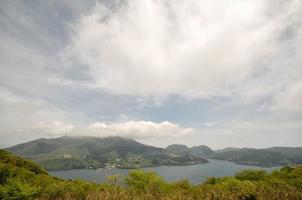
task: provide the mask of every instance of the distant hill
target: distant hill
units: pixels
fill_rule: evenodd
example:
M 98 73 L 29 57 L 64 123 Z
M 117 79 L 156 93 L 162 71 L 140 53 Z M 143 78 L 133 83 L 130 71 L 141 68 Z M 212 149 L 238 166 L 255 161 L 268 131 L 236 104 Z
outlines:
M 192 155 L 207 157 L 208 157 L 214 154 L 216 152 L 214 151 L 210 148 L 209 147 L 204 145 L 199 145 L 201 146 L 194 146 L 190 148 L 190 151 Z
M 214 151 L 207 146 L 204 145 L 196 146 L 190 148 L 184 145 L 178 144 L 174 144 L 167 147 L 166 150 L 171 153 L 183 155 L 188 155 L 202 157 L 207 157 L 215 153 L 215 151 Z
M 226 160 L 240 164 L 269 167 L 274 166 L 281 166 L 293 164 L 302 164 L 302 147 L 275 147 L 263 149 L 245 148 L 228 148 L 215 151 L 204 145 L 190 147 L 180 144 L 175 144 L 171 145 L 166 148 L 162 148 L 146 145 L 129 138 L 115 137 L 107 137 L 103 138 L 97 137 L 62 137 L 58 138 L 47 139 L 43 138 L 14 146 L 7 149 L 9 151 L 37 162 L 49 170 L 75 169 L 86 168 L 110 168 L 114 167 L 121 168 L 137 168 L 153 166 L 168 165 L 188 165 L 208 162 L 207 158 L 222 160 Z
M 150 166 L 167 165 L 183 165 L 209 162 L 206 159 L 200 156 L 177 154 L 172 154 L 165 149 L 142 144 L 132 139 L 119 137 L 108 137 L 104 138 L 96 137 L 59 137 L 61 138 L 46 139 L 44 138 L 21 144 L 8 148 L 7 150 L 16 154 L 33 160 L 44 166 L 45 168 L 50 170 L 65 169 L 90 168 L 110 167 L 129 168 L 137 168 Z
M 275 166 L 281 166 L 293 164 L 302 164 L 302 147 L 274 147 L 272 148 L 260 149 L 248 148 L 244 148 L 240 149 L 236 148 L 230 148 L 223 150 L 218 151 L 210 156 L 210 158 L 222 160 L 226 160 L 234 162 L 240 164 L 260 166 L 268 167 Z
M 266 150 L 272 151 L 275 152 L 279 152 L 284 157 L 290 160 L 291 162 L 296 163 L 302 163 L 302 147 L 275 147 L 271 148 L 267 148 Z
M 189 152 L 189 148 L 187 146 L 180 144 L 174 144 L 167 146 L 166 149 L 168 152 L 176 154 L 187 154 Z
M 19 155 L 31 156 L 35 156 L 43 154 L 47 154 L 56 152 L 62 152 L 66 151 L 72 154 L 101 154 L 113 152 L 121 156 L 124 156 L 125 152 L 129 152 L 133 153 L 151 151 L 161 151 L 163 149 L 149 146 L 139 143 L 132 139 L 117 137 L 108 137 L 104 138 L 94 137 L 68 137 L 64 137 L 48 139 L 44 138 L 21 144 L 20 144 L 7 149 Z
M 227 148 L 221 149 L 216 150 L 215 152 L 222 152 L 232 150 L 240 150 L 240 148 L 228 147 Z

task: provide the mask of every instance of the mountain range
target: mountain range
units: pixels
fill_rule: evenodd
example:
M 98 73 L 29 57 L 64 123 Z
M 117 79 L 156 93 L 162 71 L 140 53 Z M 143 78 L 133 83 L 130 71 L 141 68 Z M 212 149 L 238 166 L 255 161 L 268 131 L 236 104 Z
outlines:
M 226 150 L 222 150 L 218 151 L 214 154 L 210 155 L 211 159 L 226 160 L 231 161 L 239 164 L 259 166 L 265 167 L 280 166 L 300 164 L 302 163 L 302 147 L 273 147 L 271 148 L 260 149 L 250 148 L 227 148 Z
M 245 148 L 229 148 L 215 151 L 204 145 L 190 147 L 180 144 L 174 144 L 165 148 L 161 148 L 147 145 L 138 142 L 133 139 L 118 137 L 107 137 L 103 138 L 97 137 L 65 137 L 47 139 L 43 138 L 14 146 L 6 149 L 9 151 L 18 155 L 32 160 L 40 164 L 49 170 L 75 169 L 88 168 L 136 168 L 165 165 L 188 165 L 205 163 L 209 162 L 208 159 L 226 160 L 240 164 L 269 167 L 274 166 L 281 166 L 293 164 L 302 164 L 302 147 L 276 147 L 263 149 Z
M 124 168 L 137 168 L 164 165 L 187 165 L 191 164 L 204 163 L 208 162 L 204 157 L 197 154 L 180 154 L 168 151 L 165 149 L 151 146 L 140 143 L 132 139 L 119 137 L 108 137 L 104 138 L 94 137 L 62 137 L 58 138 L 46 139 L 44 138 L 21 144 L 8 148 L 7 150 L 16 154 L 35 161 L 49 170 L 71 169 L 82 168 L 96 168 L 105 167 L 109 168 L 113 167 Z M 203 151 L 198 154 L 202 155 Z

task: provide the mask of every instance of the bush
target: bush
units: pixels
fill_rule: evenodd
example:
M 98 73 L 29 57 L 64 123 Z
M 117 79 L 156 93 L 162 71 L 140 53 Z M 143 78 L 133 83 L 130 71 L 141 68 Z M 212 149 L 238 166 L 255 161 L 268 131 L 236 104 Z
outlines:
M 159 176 L 154 172 L 146 172 L 139 170 L 131 170 L 126 180 L 126 184 L 128 188 L 134 190 L 135 192 L 142 193 L 149 193 L 153 195 L 157 196 L 164 193 L 168 190 L 168 185 L 164 180 L 163 178 Z
M 263 180 L 266 176 L 267 175 L 266 171 L 262 170 L 244 170 L 240 172 L 235 174 L 235 178 L 239 180 L 245 180 L 256 181 Z

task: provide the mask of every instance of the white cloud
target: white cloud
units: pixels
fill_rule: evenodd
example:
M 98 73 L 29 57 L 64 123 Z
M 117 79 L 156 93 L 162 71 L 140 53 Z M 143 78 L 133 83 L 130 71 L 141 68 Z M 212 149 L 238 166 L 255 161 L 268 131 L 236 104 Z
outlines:
M 43 122 L 33 126 L 32 129 L 36 131 L 36 132 L 40 132 L 39 131 L 45 134 L 45 133 L 53 135 L 62 135 L 70 133 L 75 127 L 75 126 L 71 124 L 67 124 L 59 121 L 54 121 L 51 123 L 47 123 Z
M 207 135 L 213 135 L 213 146 L 216 142 L 218 134 L 224 134 L 234 138 L 234 143 L 242 141 L 232 136 L 239 132 L 247 138 L 254 136 L 255 145 L 262 137 L 262 133 L 266 133 L 285 132 L 284 137 L 274 138 L 282 143 L 286 134 L 292 142 L 298 143 L 302 113 L 302 20 L 302 0 L 264 0 L 204 1 L 192 0 L 183 1 L 167 0 L 127 0 L 123 1 L 112 0 L 108 9 L 104 3 L 98 3 L 93 9 L 87 1 L 80 3 L 53 4 L 42 3 L 38 6 L 33 6 L 29 3 L 6 3 L 2 5 L 6 14 L 1 17 L 0 52 L 0 130 L 3 140 L 8 140 L 9 135 L 14 137 L 15 143 L 45 136 L 57 136 L 65 134 L 116 135 L 140 138 L 154 138 L 154 145 L 161 141 L 160 136 L 168 138 L 166 143 L 172 142 L 169 137 L 178 136 L 180 144 L 184 138 L 200 144 L 204 143 L 203 137 L 197 140 L 182 135 L 192 132 L 200 132 Z M 172 123 L 165 122 L 128 121 L 132 119 L 139 120 L 149 119 L 156 121 L 171 120 L 178 123 L 187 124 L 195 129 L 186 128 Z M 116 123 L 99 123 L 83 126 L 94 121 L 113 121 Z M 193 125 L 200 120 L 210 121 L 201 125 Z M 200 107 L 189 114 L 193 106 Z M 212 98 L 209 102 L 200 100 L 204 98 Z M 220 145 L 224 146 L 223 142 L 230 143 L 222 138 Z M 74 13 L 65 12 L 65 7 Z M 163 113 L 157 113 L 159 107 Z M 154 105 L 159 105 L 154 111 Z M 66 26 L 72 24 L 71 28 Z
M 263 117 L 261 118 L 257 117 L 256 119 L 240 119 L 226 120 L 220 123 L 215 126 L 208 127 L 204 126 L 199 131 L 199 139 L 191 139 L 191 144 L 197 145 L 201 143 L 206 144 L 213 148 L 238 147 L 245 147 L 260 148 L 278 146 L 301 146 L 301 133 L 302 125 L 301 120 L 292 120 L 268 117 L 268 118 Z
M 302 112 L 302 81 L 298 81 L 289 85 L 274 98 L 274 103 L 271 108 L 274 111 L 280 111 L 293 113 Z
M 18 95 L 9 91 L 5 90 L 0 87 L 0 110 L 2 114 L 0 116 L 0 128 L 17 128 L 34 124 L 45 122 L 49 123 L 55 120 L 66 121 L 72 121 L 73 115 L 60 109 L 52 104 L 42 99 L 38 98 L 33 98 L 21 96 Z M 82 117 L 80 114 L 77 115 Z
M 127 121 L 129 122 L 117 123 L 108 123 L 98 122 L 91 124 L 87 127 L 83 128 L 79 128 L 78 130 L 75 130 L 74 134 L 84 135 L 89 134 L 87 135 L 102 136 L 118 136 L 134 138 L 138 139 L 145 138 L 156 138 L 158 139 L 162 137 L 168 137 L 170 138 L 181 137 L 193 134 L 195 129 L 189 128 L 185 128 L 173 123 L 166 121 L 159 123 L 148 121 Z
M 272 42 L 279 31 L 283 18 L 271 17 L 267 14 L 271 2 L 262 0 L 250 1 L 235 0 L 230 3 L 226 1 L 199 1 L 193 0 L 183 1 L 174 1 L 170 0 L 158 1 L 153 0 L 141 1 L 130 0 L 116 9 L 112 10 L 99 3 L 90 15 L 82 17 L 78 24 L 74 25 L 70 44 L 64 52 L 64 56 L 81 64 L 89 67 L 90 73 L 94 76 L 97 86 L 115 94 L 125 94 L 158 97 L 163 97 L 176 94 L 188 97 L 198 97 L 225 96 L 237 90 L 239 85 L 247 81 L 253 71 L 255 62 L 262 56 L 270 52 L 274 46 Z M 298 11 L 293 6 L 302 6 L 297 1 L 291 8 L 290 12 Z
M 100 137 L 117 136 L 133 138 L 138 139 L 143 139 L 154 138 L 158 139 L 163 138 L 176 138 L 188 136 L 193 135 L 196 131 L 192 128 L 185 128 L 173 123 L 166 121 L 158 123 L 153 122 L 149 121 L 130 121 L 117 123 L 113 123 L 97 122 L 89 124 L 86 126 L 78 126 L 71 124 L 64 123 L 59 121 L 54 121 L 50 123 L 40 123 L 36 125 L 22 129 L 19 129 L 19 132 L 24 133 L 39 133 L 41 137 L 55 137 L 67 135 L 74 136 L 95 136 Z

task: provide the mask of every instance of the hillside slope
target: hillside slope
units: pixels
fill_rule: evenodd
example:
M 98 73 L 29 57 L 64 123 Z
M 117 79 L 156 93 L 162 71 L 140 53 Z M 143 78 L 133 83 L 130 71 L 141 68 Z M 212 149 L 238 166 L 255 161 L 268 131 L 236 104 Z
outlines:
M 283 166 L 293 164 L 302 164 L 302 147 L 272 147 L 274 148 L 259 149 L 247 148 L 237 149 L 233 149 L 221 150 L 210 156 L 210 158 L 222 160 L 226 160 L 234 162 L 240 164 L 260 166 L 268 167 L 275 166 Z
M 8 148 L 7 150 L 21 156 L 34 160 L 49 170 L 66 169 L 93 168 L 107 167 L 132 168 L 137 168 L 150 166 L 167 165 L 181 165 L 201 163 L 207 162 L 207 160 L 199 156 L 188 156 L 180 154 L 173 155 L 164 149 L 142 144 L 132 139 L 117 137 L 108 137 L 104 138 L 94 137 L 60 137 L 62 138 L 45 139 L 45 138 L 21 144 Z
M 205 158 L 215 153 L 212 149 L 207 146 L 203 145 L 190 147 L 190 148 L 184 145 L 180 144 L 172 144 L 174 145 L 169 145 L 166 149 L 168 152 L 181 155 L 189 155 L 194 156 L 205 157 Z

